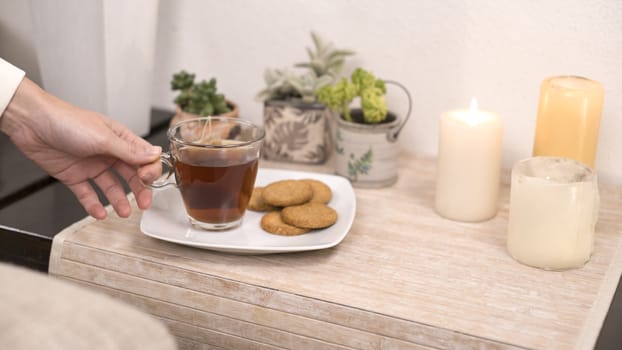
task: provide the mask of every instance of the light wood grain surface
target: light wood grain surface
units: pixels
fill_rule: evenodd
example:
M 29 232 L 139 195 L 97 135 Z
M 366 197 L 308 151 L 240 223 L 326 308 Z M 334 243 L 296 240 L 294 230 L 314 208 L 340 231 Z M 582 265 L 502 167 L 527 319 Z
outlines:
M 622 271 L 622 187 L 601 185 L 601 211 L 597 229 L 594 256 L 582 269 L 559 272 L 543 271 L 518 264 L 505 251 L 509 188 L 506 180 L 502 186 L 499 214 L 491 220 L 480 223 L 460 223 L 443 219 L 434 212 L 435 161 L 405 154 L 401 157 L 398 182 L 392 187 L 380 189 L 356 189 L 357 211 L 351 231 L 341 244 L 330 249 L 300 253 L 265 255 L 233 255 L 171 244 L 145 236 L 138 230 L 141 214 L 137 209 L 129 219 L 110 218 L 99 222 L 85 218 L 55 237 L 50 265 L 50 273 L 102 291 L 138 306 L 163 320 L 177 337 L 182 349 L 470 349 L 490 348 L 501 349 L 525 348 L 548 349 L 593 348 Z M 328 172 L 331 165 L 320 167 L 263 162 L 262 166 Z

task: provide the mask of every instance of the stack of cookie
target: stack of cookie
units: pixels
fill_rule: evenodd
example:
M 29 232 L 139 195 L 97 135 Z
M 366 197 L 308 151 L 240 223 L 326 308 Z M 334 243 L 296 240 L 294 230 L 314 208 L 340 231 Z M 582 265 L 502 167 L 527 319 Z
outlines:
M 264 187 L 255 187 L 248 206 L 251 211 L 268 212 L 262 217 L 261 226 L 267 232 L 280 235 L 298 235 L 306 233 L 314 229 L 321 229 L 333 225 L 337 220 L 337 212 L 326 204 L 332 199 L 332 192 L 329 186 L 318 180 L 308 179 L 300 180 L 283 180 L 272 183 Z

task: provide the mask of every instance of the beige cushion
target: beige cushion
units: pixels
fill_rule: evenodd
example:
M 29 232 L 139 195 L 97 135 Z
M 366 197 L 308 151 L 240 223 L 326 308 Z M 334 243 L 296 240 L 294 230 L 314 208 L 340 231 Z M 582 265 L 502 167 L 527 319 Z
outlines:
M 38 272 L 0 263 L 0 347 L 13 350 L 30 349 L 64 350 L 83 349 L 136 349 L 167 350 L 176 348 L 175 341 L 162 323 L 141 311 L 105 295 L 79 287 Z

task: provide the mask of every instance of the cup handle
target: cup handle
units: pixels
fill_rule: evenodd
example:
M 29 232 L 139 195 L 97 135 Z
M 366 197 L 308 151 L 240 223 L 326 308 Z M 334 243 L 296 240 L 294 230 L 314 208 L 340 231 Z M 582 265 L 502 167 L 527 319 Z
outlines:
M 174 168 L 172 158 L 169 153 L 162 153 L 160 156 L 160 160 L 162 164 L 163 168 L 163 172 L 162 176 L 150 184 L 143 184 L 147 187 L 154 189 L 160 189 L 165 187 L 169 185 L 173 185 L 176 186 L 176 182 L 173 176 L 172 180 L 170 176 L 174 174 Z
M 389 131 L 387 134 L 387 138 L 389 142 L 394 142 L 398 139 L 399 134 L 409 118 L 411 114 L 412 108 L 412 99 L 411 95 L 409 91 L 405 86 L 400 83 L 396 81 L 388 80 L 384 80 L 385 84 L 394 85 L 398 87 L 403 90 L 406 95 L 408 102 L 408 109 L 405 117 L 403 122 L 393 130 Z

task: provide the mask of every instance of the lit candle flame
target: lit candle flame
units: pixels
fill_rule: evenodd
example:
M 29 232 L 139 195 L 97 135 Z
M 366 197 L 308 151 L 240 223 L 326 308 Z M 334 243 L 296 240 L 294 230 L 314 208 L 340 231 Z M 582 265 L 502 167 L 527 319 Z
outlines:
M 478 102 L 476 98 L 474 97 L 473 97 L 471 102 L 470 109 L 472 115 L 473 115 L 477 114 L 478 106 Z
M 464 117 L 466 117 L 466 121 L 469 125 L 474 126 L 481 122 L 481 118 L 478 112 L 478 104 L 477 100 L 474 96 L 471 101 L 470 109 L 469 113 Z

